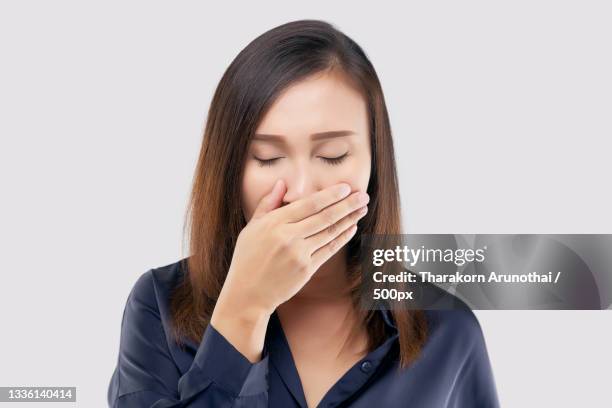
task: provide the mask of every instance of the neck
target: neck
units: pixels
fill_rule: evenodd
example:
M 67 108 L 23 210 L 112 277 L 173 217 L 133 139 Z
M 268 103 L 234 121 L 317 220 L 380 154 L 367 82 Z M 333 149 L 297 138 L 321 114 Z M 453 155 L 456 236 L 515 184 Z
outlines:
M 347 277 L 347 248 L 345 246 L 324 263 L 313 275 L 300 291 L 286 303 L 290 302 L 295 305 L 300 304 L 309 304 L 312 308 L 313 304 L 346 303 L 351 301 L 349 281 Z
M 319 268 L 308 283 L 293 297 L 278 307 L 277 312 L 288 340 L 295 347 L 301 347 L 294 340 L 308 335 L 317 347 L 323 347 L 323 343 L 334 344 L 333 348 L 340 350 L 345 346 L 353 352 L 361 353 L 366 345 L 365 328 L 361 327 L 359 316 L 354 306 L 350 293 L 349 281 L 347 277 L 347 254 L 345 247 Z

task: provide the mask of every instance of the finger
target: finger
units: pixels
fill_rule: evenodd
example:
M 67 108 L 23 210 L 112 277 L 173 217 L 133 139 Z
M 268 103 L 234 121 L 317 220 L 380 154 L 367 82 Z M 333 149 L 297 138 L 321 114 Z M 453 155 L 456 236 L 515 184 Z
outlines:
M 364 192 L 355 192 L 349 197 L 326 208 L 318 213 L 292 225 L 296 230 L 297 235 L 304 238 L 309 237 L 328 228 L 333 232 L 334 225 L 349 214 L 367 204 L 369 200 L 369 196 Z
M 271 191 L 263 197 L 259 202 L 252 216 L 252 219 L 255 219 L 259 218 L 280 206 L 285 190 L 284 182 L 282 179 L 278 179 L 274 185 Z
M 333 224 L 321 231 L 305 239 L 305 242 L 309 249 L 312 257 L 313 252 L 326 245 L 345 231 L 350 227 L 358 222 L 367 212 L 367 206 L 363 206 L 346 216 L 336 223 Z
M 275 210 L 276 216 L 282 221 L 288 223 L 298 222 L 309 216 L 317 213 L 332 204 L 344 198 L 350 194 L 351 188 L 349 184 L 345 183 L 341 183 L 329 187 L 302 199 L 293 202 L 285 206 Z
M 355 234 L 357 230 L 357 225 L 353 224 L 353 225 L 344 231 L 338 236 L 327 244 L 319 249 L 313 254 L 311 258 L 313 266 L 314 271 L 318 270 L 323 263 L 324 263 L 336 253 L 340 249 L 346 244 L 350 241 L 350 240 Z

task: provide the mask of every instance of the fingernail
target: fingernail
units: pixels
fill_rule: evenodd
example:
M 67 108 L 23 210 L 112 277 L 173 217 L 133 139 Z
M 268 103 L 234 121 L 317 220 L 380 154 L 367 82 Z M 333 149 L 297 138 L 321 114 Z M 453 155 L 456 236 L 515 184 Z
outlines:
M 349 184 L 345 183 L 342 183 L 340 189 L 340 193 L 341 191 L 342 196 L 346 196 L 347 195 L 351 192 L 351 188 Z
M 359 198 L 359 202 L 365 204 L 368 202 L 369 202 L 369 196 L 368 194 L 364 192 L 360 192 L 358 196 Z

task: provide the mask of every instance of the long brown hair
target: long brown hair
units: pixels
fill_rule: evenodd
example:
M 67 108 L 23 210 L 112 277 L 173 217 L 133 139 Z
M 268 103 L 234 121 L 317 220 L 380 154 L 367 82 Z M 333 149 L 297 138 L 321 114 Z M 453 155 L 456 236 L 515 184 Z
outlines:
M 237 55 L 220 80 L 209 109 L 186 218 L 186 234 L 189 238 L 190 257 L 186 258 L 186 277 L 174 290 L 171 301 L 174 337 L 178 344 L 183 336 L 199 342 L 208 323 L 229 269 L 238 234 L 246 224 L 241 205 L 241 183 L 247 149 L 260 120 L 282 90 L 291 84 L 318 72 L 334 69 L 339 70 L 361 90 L 367 102 L 372 156 L 372 169 L 367 191 L 370 196 L 369 211 L 360 222 L 358 231 L 347 245 L 349 278 L 353 283 L 355 304 L 361 277 L 359 270 L 361 234 L 401 234 L 401 217 L 399 192 L 390 124 L 381 86 L 373 66 L 358 44 L 327 22 L 316 20 L 300 20 L 281 25 L 266 32 L 255 39 Z M 427 337 L 427 325 L 423 310 L 391 310 L 399 336 L 400 367 L 405 367 L 417 357 Z M 380 313 L 370 309 L 363 317 L 368 334 L 370 351 L 383 341 L 385 327 Z

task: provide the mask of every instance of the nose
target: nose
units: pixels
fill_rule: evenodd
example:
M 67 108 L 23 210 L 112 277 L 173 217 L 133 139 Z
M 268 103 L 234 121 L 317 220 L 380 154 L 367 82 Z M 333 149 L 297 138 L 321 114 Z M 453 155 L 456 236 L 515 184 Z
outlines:
M 314 178 L 311 170 L 306 165 L 302 165 L 298 163 L 292 169 L 284 178 L 285 184 L 287 187 L 287 191 L 283 198 L 283 205 L 289 204 L 313 193 L 317 190 L 314 184 Z

